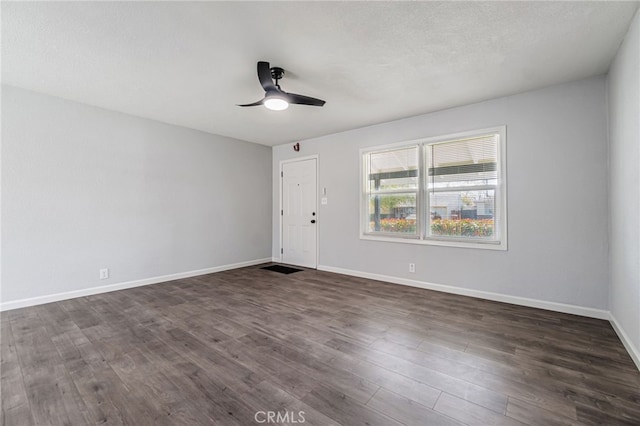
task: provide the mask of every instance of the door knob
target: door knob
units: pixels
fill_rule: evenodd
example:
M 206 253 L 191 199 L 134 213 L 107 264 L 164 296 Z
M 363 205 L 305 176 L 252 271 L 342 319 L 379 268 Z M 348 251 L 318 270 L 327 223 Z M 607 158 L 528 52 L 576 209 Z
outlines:
M 313 224 L 316 223 L 316 220 L 311 220 L 312 225 Z

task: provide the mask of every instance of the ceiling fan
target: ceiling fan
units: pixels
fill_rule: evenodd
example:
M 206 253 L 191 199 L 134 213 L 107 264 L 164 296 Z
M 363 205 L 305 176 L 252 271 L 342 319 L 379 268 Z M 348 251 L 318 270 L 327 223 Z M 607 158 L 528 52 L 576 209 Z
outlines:
M 277 67 L 270 67 L 270 63 L 260 60 L 257 64 L 257 72 L 259 81 L 265 92 L 265 96 L 262 100 L 249 104 L 237 105 L 241 107 L 246 107 L 262 105 L 271 110 L 283 110 L 288 108 L 289 104 L 295 104 L 315 106 L 321 107 L 325 104 L 324 100 L 297 94 L 289 93 L 282 90 L 279 84 L 279 80 L 285 75 L 284 69 Z

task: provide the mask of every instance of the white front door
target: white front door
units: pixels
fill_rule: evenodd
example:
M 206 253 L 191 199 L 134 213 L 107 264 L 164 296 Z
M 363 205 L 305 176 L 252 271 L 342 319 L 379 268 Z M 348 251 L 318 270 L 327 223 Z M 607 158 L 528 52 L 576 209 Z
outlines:
M 312 159 L 282 163 L 282 259 L 283 263 L 313 268 L 317 267 L 316 258 L 317 242 L 317 188 L 316 177 L 317 159 Z

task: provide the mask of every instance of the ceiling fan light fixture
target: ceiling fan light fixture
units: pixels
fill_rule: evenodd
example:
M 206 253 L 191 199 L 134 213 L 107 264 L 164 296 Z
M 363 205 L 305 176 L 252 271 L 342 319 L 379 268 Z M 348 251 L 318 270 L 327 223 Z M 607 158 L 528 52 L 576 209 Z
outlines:
M 264 102 L 264 106 L 268 109 L 276 111 L 286 110 L 288 108 L 289 104 L 286 100 L 280 97 L 276 96 L 273 96 L 266 98 Z

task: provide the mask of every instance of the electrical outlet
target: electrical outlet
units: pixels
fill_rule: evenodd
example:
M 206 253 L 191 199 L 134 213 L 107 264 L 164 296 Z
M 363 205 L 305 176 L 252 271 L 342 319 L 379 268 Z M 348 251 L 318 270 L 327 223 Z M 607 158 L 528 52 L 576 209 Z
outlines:
M 109 270 L 108 268 L 104 268 L 99 270 L 99 279 L 101 280 L 110 278 L 109 277 Z
M 409 272 L 411 273 L 415 273 L 415 264 L 413 263 L 409 263 Z

